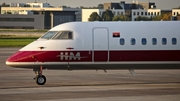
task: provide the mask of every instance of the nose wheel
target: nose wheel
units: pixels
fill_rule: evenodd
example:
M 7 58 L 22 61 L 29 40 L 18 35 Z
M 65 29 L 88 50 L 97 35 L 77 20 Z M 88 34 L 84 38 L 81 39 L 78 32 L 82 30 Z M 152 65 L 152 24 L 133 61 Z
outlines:
M 35 79 L 37 84 L 40 85 L 44 85 L 46 82 L 46 78 L 43 74 L 42 76 L 42 71 L 43 69 L 41 65 L 40 68 L 41 69 L 35 70 L 34 69 L 36 76 L 34 79 Z
M 46 82 L 46 77 L 43 75 L 38 75 L 36 79 L 36 83 L 39 85 L 44 85 Z

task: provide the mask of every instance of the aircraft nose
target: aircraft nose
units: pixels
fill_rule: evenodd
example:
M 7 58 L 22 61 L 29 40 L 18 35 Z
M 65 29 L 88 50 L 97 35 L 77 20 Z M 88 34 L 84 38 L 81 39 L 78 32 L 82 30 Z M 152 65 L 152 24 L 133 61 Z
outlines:
M 19 62 L 18 61 L 18 56 L 19 52 L 17 52 L 15 53 L 9 57 L 6 61 L 6 65 L 11 66 L 15 63 Z
M 11 63 L 8 58 L 5 63 L 6 63 L 7 66 L 11 66 Z

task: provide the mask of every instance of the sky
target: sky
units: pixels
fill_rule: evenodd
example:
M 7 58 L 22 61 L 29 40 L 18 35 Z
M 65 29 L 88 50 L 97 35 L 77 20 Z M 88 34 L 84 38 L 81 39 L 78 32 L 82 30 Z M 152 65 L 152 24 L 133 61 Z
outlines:
M 82 6 L 87 7 L 93 7 L 99 5 L 97 4 L 102 4 L 106 2 L 116 2 L 125 1 L 127 3 L 132 3 L 133 0 L 36 0 L 37 1 L 40 2 L 46 2 L 46 1 L 52 5 L 50 6 L 54 6 L 59 7 L 63 5 L 73 7 L 78 7 Z M 157 7 L 157 8 L 162 9 L 169 9 L 176 8 L 180 6 L 180 0 L 138 0 L 138 2 L 146 2 L 150 1 L 151 2 L 155 2 Z M 35 1 L 35 0 L 0 0 L 0 5 L 5 2 L 6 3 L 12 3 L 10 2 L 17 3 L 22 3 L 31 2 L 35 2 Z

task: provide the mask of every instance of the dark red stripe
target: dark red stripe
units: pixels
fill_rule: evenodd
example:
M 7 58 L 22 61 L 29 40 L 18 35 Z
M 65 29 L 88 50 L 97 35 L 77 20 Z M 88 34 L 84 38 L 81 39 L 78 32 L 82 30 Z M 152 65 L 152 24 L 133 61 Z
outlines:
M 180 51 L 178 50 L 179 51 L 173 50 L 166 50 L 160 51 L 156 50 L 158 51 L 111 51 L 110 54 L 110 61 L 180 61 Z
M 159 50 L 154 51 L 109 51 L 109 59 L 108 58 L 108 51 L 96 51 L 93 53 L 92 51 L 20 51 L 11 56 L 7 61 L 12 62 L 51 62 L 71 62 L 69 61 L 76 62 L 93 62 L 91 61 L 100 62 L 104 62 L 109 60 L 109 61 L 109 62 L 118 61 L 180 61 L 180 50 Z M 73 59 L 72 57 L 70 61 L 70 52 L 72 52 L 74 54 Z M 78 52 L 80 52 L 80 57 L 77 57 L 76 56 Z M 62 60 L 62 55 L 64 55 L 63 59 Z M 67 57 L 65 57 L 66 54 Z M 94 57 L 93 55 L 94 54 Z M 79 59 L 80 58 L 80 61 Z

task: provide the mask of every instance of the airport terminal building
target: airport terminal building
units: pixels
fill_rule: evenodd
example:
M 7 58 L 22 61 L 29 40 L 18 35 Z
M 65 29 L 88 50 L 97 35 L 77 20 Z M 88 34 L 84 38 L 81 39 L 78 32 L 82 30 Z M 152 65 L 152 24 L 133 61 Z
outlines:
M 0 22 L 0 28 L 7 28 L 14 29 L 12 28 L 29 29 L 49 29 L 59 24 L 61 24 L 67 22 L 77 21 L 81 21 L 81 9 L 75 8 L 56 8 L 47 6 L 51 4 L 41 3 L 37 3 L 40 4 L 34 3 L 32 4 L 28 3 L 29 6 L 28 7 L 23 6 L 25 5 L 27 6 L 27 4 L 24 4 L 21 3 L 17 4 L 12 4 L 11 7 L 1 7 Z M 43 6 L 44 5 L 46 6 Z
M 130 16 L 131 17 L 131 21 L 135 21 L 137 17 L 141 16 L 144 17 L 149 17 L 157 16 L 162 14 L 163 10 L 159 9 L 156 9 L 156 7 L 155 3 L 150 2 L 142 3 L 135 2 L 131 3 L 126 3 L 123 1 L 115 3 L 104 3 L 104 9 L 88 9 L 64 7 L 53 7 L 48 3 L 37 3 L 39 2 L 33 3 L 13 3 L 9 4 L 9 7 L 0 7 L 0 28 L 18 29 L 49 29 L 59 24 L 61 24 L 67 22 L 72 22 L 77 21 L 88 22 L 88 20 L 90 16 L 93 12 L 97 12 L 101 17 L 103 13 L 106 9 L 107 9 L 111 10 L 115 16 L 124 15 Z M 169 11 L 171 12 L 172 11 L 173 20 L 180 20 L 180 9 L 173 9 Z
M 44 16 L 42 15 L 12 15 L 14 16 L 8 15 L 0 15 L 0 28 L 7 29 L 44 29 Z

